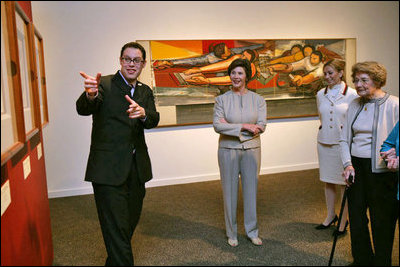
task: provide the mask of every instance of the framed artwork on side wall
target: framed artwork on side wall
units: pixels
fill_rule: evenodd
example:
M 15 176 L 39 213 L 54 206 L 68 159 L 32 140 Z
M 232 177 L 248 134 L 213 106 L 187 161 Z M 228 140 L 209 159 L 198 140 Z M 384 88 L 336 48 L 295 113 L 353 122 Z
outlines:
M 148 54 L 147 63 L 141 74 L 140 80 L 153 88 L 156 104 L 161 116 L 160 126 L 170 126 L 212 123 L 213 111 L 216 96 L 223 94 L 231 89 L 231 82 L 227 70 L 231 62 L 238 58 L 246 58 L 251 62 L 252 72 L 247 88 L 263 96 L 267 103 L 267 119 L 317 116 L 317 110 L 315 97 L 318 90 L 325 87 L 323 79 L 323 64 L 334 58 L 346 61 L 346 76 L 350 78 L 350 70 L 355 61 L 355 39 L 280 39 L 222 40 L 142 40 L 136 41 L 144 46 Z

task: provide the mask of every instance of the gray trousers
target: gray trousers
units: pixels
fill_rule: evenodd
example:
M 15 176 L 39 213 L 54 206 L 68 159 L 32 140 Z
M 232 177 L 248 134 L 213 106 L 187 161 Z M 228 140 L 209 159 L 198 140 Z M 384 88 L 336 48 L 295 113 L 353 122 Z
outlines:
M 247 149 L 240 149 L 218 148 L 218 159 L 222 186 L 224 199 L 224 210 L 226 229 L 226 234 L 228 238 L 237 239 L 237 218 L 236 220 L 238 198 L 239 176 L 240 174 L 241 180 L 243 197 L 244 217 L 244 224 L 246 233 L 249 238 L 259 237 L 258 236 L 256 201 L 258 177 L 260 168 L 261 154 L 261 148 Z

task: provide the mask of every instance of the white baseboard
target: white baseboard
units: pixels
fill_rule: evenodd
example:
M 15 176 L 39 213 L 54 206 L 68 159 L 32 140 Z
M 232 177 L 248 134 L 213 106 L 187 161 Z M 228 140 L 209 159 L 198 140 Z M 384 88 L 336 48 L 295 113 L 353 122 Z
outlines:
M 319 168 L 319 163 L 317 162 L 313 162 L 315 163 L 298 164 L 290 165 L 283 166 L 285 165 L 271 167 L 263 168 L 260 171 L 260 175 L 270 174 L 275 173 L 280 173 L 296 171 L 314 169 Z
M 161 179 L 154 179 L 154 178 L 150 181 L 146 183 L 146 187 L 154 187 L 171 185 L 191 183 L 217 180 L 221 179 L 219 173 L 212 174 L 199 176 L 184 177 Z M 281 166 L 262 168 L 260 171 L 260 175 L 287 172 L 305 170 L 319 168 L 317 161 L 316 163 L 300 164 L 295 165 Z
M 175 178 L 158 179 L 154 178 L 150 181 L 146 183 L 146 188 L 172 185 L 192 183 L 209 181 L 221 179 L 219 173 L 213 173 L 215 174 L 210 174 L 198 176 L 174 177 Z M 260 171 L 260 175 L 296 171 L 312 169 L 318 168 L 318 162 L 313 163 L 301 164 L 293 165 L 281 166 L 262 168 Z M 93 194 L 93 189 L 90 183 L 88 183 L 88 187 L 61 190 L 49 191 L 48 194 L 49 198 L 53 198 L 73 196 L 91 194 Z
M 146 183 L 146 188 L 149 187 L 154 187 L 172 185 L 183 184 L 201 182 L 216 180 L 218 180 L 220 176 L 219 173 L 217 174 L 213 174 L 197 176 L 183 177 L 176 178 L 176 177 L 172 178 L 162 179 L 157 179 L 153 178 L 153 179 Z
M 90 182 L 89 184 L 88 182 L 88 187 L 78 188 L 66 189 L 62 190 L 58 190 L 48 191 L 48 198 L 54 198 L 65 197 L 82 195 L 93 194 L 93 189 Z

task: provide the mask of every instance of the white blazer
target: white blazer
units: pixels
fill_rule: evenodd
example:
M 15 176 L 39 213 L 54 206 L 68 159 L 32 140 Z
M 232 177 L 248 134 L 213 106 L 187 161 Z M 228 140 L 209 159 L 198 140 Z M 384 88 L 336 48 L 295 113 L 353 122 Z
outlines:
M 319 143 L 331 145 L 335 144 L 339 144 L 340 134 L 342 128 L 345 122 L 346 114 L 348 107 L 349 103 L 354 99 L 358 97 L 357 93 L 355 89 L 348 87 L 342 80 L 341 84 L 334 85 L 339 87 L 339 93 L 334 97 L 329 96 L 328 92 L 329 88 L 324 88 L 318 91 L 317 96 L 317 103 L 318 113 L 321 125 L 320 124 L 317 140 Z

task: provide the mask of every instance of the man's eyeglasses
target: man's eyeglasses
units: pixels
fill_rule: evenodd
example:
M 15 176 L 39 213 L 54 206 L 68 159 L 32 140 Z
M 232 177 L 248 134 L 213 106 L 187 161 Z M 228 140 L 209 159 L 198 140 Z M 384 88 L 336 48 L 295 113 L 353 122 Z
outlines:
M 121 57 L 121 59 L 123 63 L 128 65 L 129 64 L 132 62 L 136 65 L 138 65 L 144 62 L 144 60 L 143 60 L 139 57 L 131 59 L 132 58 L 126 57 Z

